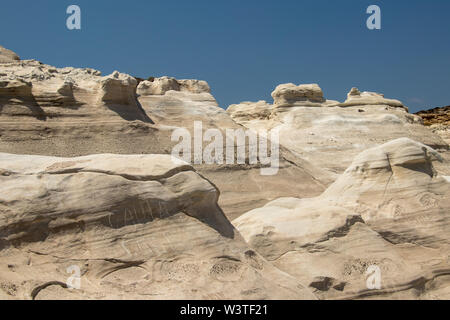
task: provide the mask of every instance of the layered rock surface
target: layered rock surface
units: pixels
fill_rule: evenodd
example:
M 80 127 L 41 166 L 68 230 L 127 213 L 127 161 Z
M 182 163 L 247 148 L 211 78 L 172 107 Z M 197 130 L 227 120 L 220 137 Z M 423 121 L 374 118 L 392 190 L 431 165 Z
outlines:
M 157 78 L 138 82 L 135 78 L 118 72 L 102 77 L 100 72 L 92 69 L 57 68 L 32 60 L 23 60 L 0 65 L 0 152 L 71 157 L 103 153 L 126 154 L 170 154 L 178 141 L 172 141 L 171 135 L 178 128 L 186 128 L 194 136 L 194 121 L 202 121 L 203 131 L 213 128 L 221 130 L 224 137 L 226 129 L 246 129 L 233 121 L 227 112 L 220 108 L 211 93 L 206 81 L 190 80 L 179 80 L 167 77 Z M 222 192 L 219 203 L 229 217 L 235 218 L 244 212 L 262 205 L 280 196 L 313 196 L 321 193 L 330 180 L 320 169 L 282 149 L 279 174 L 275 177 L 260 176 L 260 165 L 196 165 L 197 169 L 215 184 Z M 304 185 L 297 184 L 298 178 L 310 183 Z
M 430 109 L 432 110 L 421 111 L 416 114 L 422 118 L 424 122 L 424 125 L 428 126 L 433 132 L 441 136 L 443 140 L 450 144 L 450 106 L 446 106 L 448 107 Z
M 197 169 L 214 183 L 221 191 L 221 197 L 219 203 L 230 219 L 237 217 L 248 209 L 258 207 L 261 203 L 265 203 L 284 194 L 300 194 L 304 196 L 320 193 L 329 180 L 323 170 L 295 156 L 283 147 L 280 152 L 280 165 L 278 174 L 271 176 L 261 176 L 261 165 L 241 164 L 234 164 L 196 165 Z M 201 122 L 203 134 L 207 129 L 216 129 L 221 132 L 223 145 L 226 149 L 226 130 L 241 130 L 245 129 L 234 121 L 225 110 L 221 109 L 210 92 L 209 86 L 205 81 L 189 80 L 177 80 L 171 77 L 157 78 L 152 81 L 144 81 L 139 84 L 137 91 L 139 101 L 146 113 L 162 128 L 173 130 L 183 128 L 188 130 L 194 140 L 194 122 Z M 247 156 L 252 142 L 246 140 L 245 145 Z M 297 185 L 297 179 L 308 181 L 309 185 Z M 196 143 L 192 139 L 191 147 Z M 240 145 L 235 140 L 237 149 Z
M 75 156 L 106 152 L 116 153 L 121 149 L 126 153 L 134 153 L 132 149 L 138 142 L 133 139 L 138 133 L 151 131 L 151 121 L 140 106 L 134 94 L 137 84 L 135 79 L 127 75 L 116 72 L 103 78 L 100 72 L 92 69 L 56 68 L 31 60 L 0 65 L 0 151 L 23 154 L 44 154 L 58 156 Z M 124 135 L 129 144 L 123 143 Z
M 436 108 L 424 111 L 417 112 L 416 114 L 423 118 L 424 122 L 424 125 L 429 126 L 431 126 L 437 124 L 441 124 L 450 125 L 450 106 L 446 106 L 448 107 Z
M 189 126 L 193 126 L 193 120 L 206 122 L 209 125 L 217 127 L 235 127 L 236 125 L 230 118 L 223 109 L 219 108 L 215 98 L 211 95 L 208 83 L 204 81 L 192 80 L 179 80 L 168 77 L 157 78 L 152 81 L 141 81 L 137 89 L 137 93 L 139 100 L 147 114 L 152 115 L 156 122 L 165 125 L 179 125 L 184 124 Z
M 358 155 L 350 167 L 320 197 L 309 199 L 281 198 L 268 204 L 262 208 L 251 211 L 232 222 L 252 247 L 281 269 L 314 288 L 316 293 L 323 298 L 401 298 L 446 299 L 450 297 L 450 185 L 449 181 L 435 172 L 432 162 L 441 160 L 439 154 L 425 145 L 403 138 L 366 151 Z M 370 290 L 367 286 L 367 271 L 372 265 L 380 269 L 382 287 L 378 290 Z
M 273 93 L 274 105 L 261 101 L 255 103 L 249 102 L 230 106 L 227 111 L 236 122 L 248 128 L 256 130 L 263 128 L 268 129 L 276 127 L 280 128 L 280 143 L 298 157 L 306 160 L 318 167 L 328 170 L 330 177 L 334 179 L 348 167 L 355 156 L 364 150 L 397 138 L 407 137 L 425 144 L 443 152 L 448 151 L 448 144 L 439 136 L 435 134 L 422 124 L 422 120 L 419 116 L 410 114 L 400 101 L 385 98 L 380 94 L 365 92 L 361 93 L 358 89 L 353 88 L 348 95 L 348 99 L 343 103 L 327 100 L 323 96 L 322 90 L 316 85 L 299 85 L 288 84 L 278 86 Z
M 402 138 L 368 150 L 358 155 L 349 168 L 319 197 L 310 199 L 282 198 L 249 212 L 232 222 L 252 247 L 279 268 L 314 288 L 316 293 L 323 298 L 401 298 L 450 299 L 450 184 L 448 178 L 439 175 L 433 165 L 433 161 L 442 161 L 440 155 L 431 148 L 406 138 Z M 381 288 L 375 291 L 367 286 L 367 272 L 370 267 L 381 270 Z
M 401 101 L 393 99 L 386 99 L 383 94 L 376 93 L 372 92 L 360 92 L 357 88 L 353 87 L 347 96 L 347 100 L 344 103 L 338 104 L 343 107 L 370 105 L 375 106 L 381 105 L 385 106 L 398 107 L 403 108 L 407 110 Z
M 20 60 L 15 54 L 0 48 L 0 262 L 0 299 L 122 299 L 239 299 L 390 298 L 449 298 L 449 155 L 447 142 L 423 124 L 421 116 L 409 114 L 402 102 L 352 88 L 345 103 L 327 100 L 318 85 L 280 84 L 273 93 L 274 105 L 263 101 L 230 106 L 227 111 L 220 109 L 206 81 L 176 79 L 168 77 L 139 79 L 117 72 L 104 77 L 94 69 L 55 68 L 33 60 Z M 249 149 L 256 149 L 256 143 L 246 140 L 230 151 L 236 154 L 242 145 L 247 150 L 242 164 L 189 164 L 168 156 L 178 142 L 171 135 L 180 128 L 188 132 L 192 148 L 196 144 L 194 123 L 201 123 L 200 136 L 214 128 L 228 155 L 225 139 L 227 130 L 253 131 L 277 129 L 281 132 L 280 161 L 277 175 L 261 175 L 262 163 L 250 163 Z M 372 267 L 379 267 L 382 277 L 382 289 L 368 290 L 366 272 Z M 81 273 L 81 290 L 68 290 L 67 280 L 78 267 Z M 244 239 L 227 218 L 234 220 Z
M 190 165 L 165 155 L 144 155 L 140 156 L 102 155 L 68 158 L 0 154 L 0 260 L 4 262 L 0 264 L 0 299 L 281 299 L 315 299 L 314 295 L 293 278 L 279 271 L 250 249 L 226 218 L 217 204 L 219 193 L 217 189 L 194 171 Z M 74 284 L 71 271 L 80 270 L 80 290 L 71 290 L 68 286 Z

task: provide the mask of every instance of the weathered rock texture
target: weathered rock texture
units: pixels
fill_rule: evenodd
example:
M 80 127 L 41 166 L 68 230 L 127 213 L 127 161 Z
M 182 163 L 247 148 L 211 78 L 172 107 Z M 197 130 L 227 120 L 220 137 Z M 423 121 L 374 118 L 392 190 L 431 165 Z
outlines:
M 446 142 L 450 144 L 450 106 L 440 108 L 436 108 L 429 110 L 425 111 L 421 111 L 416 114 L 422 118 L 424 122 L 424 125 L 428 126 L 433 132 L 441 136 Z
M 97 121 L 139 120 L 143 122 L 151 122 L 140 107 L 135 95 L 137 81 L 130 76 L 117 72 L 102 78 L 100 72 L 92 69 L 81 69 L 67 68 L 59 69 L 31 60 L 0 65 L 0 106 L 1 110 L 0 119 L 1 123 L 13 122 L 17 117 L 21 117 L 23 126 L 32 129 L 38 119 L 47 123 L 69 124 L 74 121 L 86 120 Z
M 315 299 L 314 295 L 293 278 L 279 271 L 250 249 L 226 218 L 217 204 L 218 190 L 195 172 L 190 165 L 165 155 L 122 156 L 118 155 L 99 155 L 76 158 L 62 158 L 0 154 L 0 262 L 0 299 L 248 299 Z M 81 272 L 80 290 L 71 290 L 66 287 L 72 284 L 67 268 L 77 266 Z
M 416 114 L 423 118 L 424 124 L 424 125 L 429 126 L 431 126 L 437 124 L 441 124 L 450 125 L 450 106 L 446 106 L 448 107 L 436 108 L 424 111 L 421 111 L 417 113 Z
M 323 93 L 317 85 L 303 85 L 297 86 L 290 84 L 277 86 L 273 94 L 275 103 L 272 105 L 262 101 L 254 103 L 250 102 L 230 106 L 227 111 L 236 122 L 244 126 L 255 130 L 262 129 L 280 128 L 280 143 L 289 150 L 297 157 L 308 161 L 316 166 L 327 170 L 332 180 L 346 169 L 356 155 L 364 150 L 397 138 L 407 137 L 425 144 L 445 153 L 448 149 L 448 144 L 439 136 L 423 125 L 422 117 L 410 114 L 400 101 L 385 98 L 379 94 L 365 92 L 361 93 L 355 87 L 351 90 L 345 103 L 327 100 L 323 97 Z
M 157 78 L 138 82 L 135 78 L 118 72 L 102 77 L 100 72 L 92 69 L 56 68 L 31 60 L 13 62 L 0 65 L 0 152 L 71 157 L 103 153 L 126 154 L 170 154 L 174 145 L 178 143 L 171 140 L 171 134 L 178 128 L 187 128 L 194 138 L 194 121 L 202 121 L 204 131 L 213 127 L 222 131 L 224 138 L 226 129 L 246 129 L 234 121 L 227 112 L 219 107 L 206 81 L 190 80 L 178 80 L 167 77 Z M 229 218 L 234 218 L 247 211 L 260 206 L 281 196 L 314 196 L 320 194 L 331 181 L 320 169 L 295 156 L 287 150 L 282 150 L 279 175 L 272 177 L 260 176 L 260 165 L 196 165 L 197 169 L 215 184 L 221 191 L 220 204 Z M 298 179 L 306 184 L 297 184 Z
M 282 198 L 247 213 L 233 222 L 249 244 L 280 269 L 294 276 L 304 283 L 308 283 L 323 298 L 397 298 L 450 299 L 450 183 L 447 178 L 438 175 L 432 161 L 442 161 L 440 155 L 431 148 L 406 138 L 402 138 L 368 150 L 358 155 L 349 168 L 320 197 L 309 199 Z M 381 290 L 370 290 L 367 285 L 367 271 L 371 265 L 381 269 Z
M 339 105 L 345 107 L 351 106 L 374 105 L 374 106 L 378 105 L 382 105 L 394 107 L 398 107 L 407 109 L 403 104 L 403 103 L 398 100 L 392 99 L 386 99 L 383 94 L 376 93 L 372 92 L 361 92 L 356 88 L 352 88 L 348 95 L 347 94 L 347 100 L 343 103 Z
M 280 106 L 291 106 L 300 103 L 310 102 L 311 104 L 316 103 L 321 103 L 325 102 L 322 90 L 317 84 L 306 84 L 297 86 L 294 84 L 290 83 L 288 84 L 282 84 L 277 87 L 272 94 L 274 100 L 274 104 Z
M 419 298 L 449 298 L 449 198 L 450 155 L 447 141 L 424 125 L 421 116 L 410 114 L 400 101 L 353 88 L 344 103 L 327 100 L 318 85 L 280 84 L 273 93 L 274 105 L 263 101 L 230 106 L 227 111 L 220 109 L 206 81 L 173 79 L 169 77 L 138 79 L 116 71 L 106 77 L 94 69 L 57 68 L 32 60 L 21 60 L 13 53 L 0 47 L 0 299 L 104 299 L 108 298 L 143 299 L 287 299 L 396 297 Z M 262 163 L 250 164 L 248 149 L 257 145 L 248 140 L 239 144 L 247 150 L 244 164 L 197 164 L 193 166 L 167 156 L 180 141 L 172 141 L 172 132 L 186 128 L 194 141 L 194 122 L 202 122 L 201 133 L 214 128 L 224 140 L 227 130 L 280 130 L 280 168 L 275 176 L 261 176 Z M 381 268 L 383 288 L 375 291 L 366 289 L 364 272 L 371 264 Z M 75 267 L 81 271 L 81 290 L 68 290 L 67 281 Z M 234 219 L 250 247 L 227 219 Z
M 1 46 L 0 47 L 0 63 L 7 63 L 16 61 L 20 60 L 19 56 L 15 53 L 12 51 Z

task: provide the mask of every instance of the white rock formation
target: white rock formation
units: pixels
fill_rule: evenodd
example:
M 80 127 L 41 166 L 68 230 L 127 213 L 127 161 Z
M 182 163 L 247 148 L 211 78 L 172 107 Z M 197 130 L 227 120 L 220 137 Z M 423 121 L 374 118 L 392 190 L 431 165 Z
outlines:
M 200 165 L 195 167 L 210 180 L 221 190 L 220 204 L 230 219 L 234 218 L 250 209 L 274 199 L 283 194 L 310 196 L 320 194 L 324 189 L 324 183 L 320 180 L 327 175 L 320 169 L 294 156 L 289 151 L 281 150 L 281 163 L 279 173 L 275 176 L 260 176 L 260 165 L 232 165 L 228 164 L 209 166 Z M 226 111 L 220 108 L 211 93 L 208 85 L 205 81 L 187 80 L 177 80 L 170 77 L 156 78 L 153 82 L 144 81 L 139 84 L 137 91 L 139 101 L 145 111 L 158 125 L 174 129 L 180 127 L 188 130 L 194 139 L 194 121 L 202 121 L 203 131 L 211 128 L 220 130 L 223 136 L 226 137 L 226 129 L 239 130 L 244 128 L 234 122 Z M 300 185 L 292 186 L 298 178 L 309 182 L 308 185 Z M 245 149 L 249 149 L 248 144 Z
M 439 154 L 425 145 L 403 138 L 373 148 L 361 153 L 344 173 L 320 197 L 309 199 L 281 198 L 268 204 L 262 208 L 253 210 L 232 222 L 252 247 L 281 269 L 316 289 L 316 293 L 325 298 L 362 298 L 376 295 L 386 298 L 417 298 L 432 299 L 437 296 L 444 300 L 450 296 L 447 278 L 450 270 L 450 183 L 437 174 L 432 163 L 440 160 Z M 379 291 L 367 286 L 367 269 L 373 265 L 381 269 L 382 286 Z
M 206 81 L 196 80 L 177 80 L 177 79 L 165 76 L 166 77 L 156 78 L 152 81 L 148 80 L 142 81 L 139 85 L 137 93 L 144 96 L 151 95 L 163 95 L 170 91 L 176 91 L 189 92 L 195 94 L 206 93 L 210 93 L 210 87 Z
M 227 110 L 227 111 L 232 117 L 235 121 L 240 122 L 251 121 L 252 119 L 265 120 L 269 120 L 271 116 L 272 112 L 272 105 L 263 100 L 253 103 L 255 102 L 243 102 L 239 104 L 230 105 Z
M 106 77 L 102 77 L 100 72 L 92 69 L 56 68 L 31 60 L 0 65 L 0 102 L 2 110 L 0 112 L 0 121 L 11 121 L 10 117 L 21 116 L 25 122 L 32 122 L 38 120 L 58 121 L 59 123 L 76 121 L 83 117 L 91 117 L 99 120 L 118 121 L 122 119 L 129 120 L 137 120 L 148 122 L 148 118 L 138 105 L 136 97 L 137 80 L 129 76 L 116 72 Z
M 176 79 L 165 77 L 142 80 L 117 72 L 104 77 L 94 69 L 57 68 L 32 60 L 19 60 L 16 55 L 0 47 L 0 260 L 8 262 L 0 265 L 0 299 L 108 299 L 313 299 L 312 290 L 321 298 L 449 298 L 449 189 L 450 173 L 448 144 L 422 124 L 422 118 L 409 114 L 401 102 L 376 94 L 352 89 L 345 103 L 327 100 L 318 85 L 279 85 L 273 93 L 274 104 L 246 102 L 223 110 L 218 105 L 205 81 Z M 226 129 L 240 130 L 280 129 L 280 167 L 276 176 L 261 176 L 261 164 L 189 165 L 167 156 L 177 142 L 170 139 L 174 129 L 185 128 L 194 139 L 193 121 L 202 121 L 203 131 L 216 128 L 224 137 Z M 382 277 L 380 290 L 369 290 L 365 273 L 378 267 Z M 74 267 L 81 271 L 81 290 L 66 290 Z M 235 222 L 251 245 L 247 244 L 226 218 L 234 219 L 247 212 Z M 16 154 L 33 154 L 41 156 L 20 156 Z
M 218 190 L 194 171 L 188 164 L 164 155 L 121 156 L 117 155 L 99 155 L 74 158 L 62 158 L 0 154 L 0 260 L 8 263 L 0 264 L 0 299 L 276 299 L 315 299 L 314 295 L 293 278 L 279 271 L 250 249 L 226 218 L 217 204 Z M 77 285 L 71 280 L 73 270 L 80 270 L 79 290 L 69 290 L 68 285 Z
M 317 107 L 326 106 L 334 106 L 339 103 L 338 101 L 328 100 L 325 99 L 322 89 L 320 88 L 318 84 L 307 84 L 297 85 L 290 83 L 286 84 L 282 84 L 276 87 L 272 94 L 274 101 L 274 106 L 277 108 L 301 106 Z
M 100 84 L 101 92 L 100 97 L 101 101 L 107 104 L 132 105 L 136 102 L 136 94 L 137 80 L 129 75 L 121 73 L 115 70 L 111 75 L 104 77 L 100 80 Z
M 317 84 L 305 84 L 297 86 L 297 85 L 290 83 L 286 84 L 282 84 L 276 87 L 272 94 L 274 100 L 274 104 L 279 105 L 286 105 L 295 104 L 296 102 L 307 101 L 322 103 L 325 101 L 322 90 Z
M 146 112 L 149 115 L 159 124 L 171 126 L 177 126 L 183 123 L 183 127 L 193 127 L 193 121 L 203 121 L 209 125 L 219 128 L 229 127 L 235 127 L 236 125 L 225 111 L 219 107 L 215 98 L 211 95 L 208 83 L 204 81 L 194 80 L 179 80 L 168 77 L 156 78 L 152 81 L 144 81 L 140 83 L 137 89 L 137 93 L 139 97 L 139 101 Z
M 328 170 L 331 181 L 346 169 L 356 155 L 364 150 L 397 138 L 407 137 L 442 151 L 448 150 L 447 142 L 424 126 L 421 118 L 416 115 L 409 114 L 406 107 L 396 100 L 384 99 L 381 95 L 370 93 L 361 93 L 356 89 L 352 89 L 349 95 L 349 99 L 343 105 L 336 101 L 325 100 L 319 87 L 315 85 L 297 86 L 289 84 L 278 86 L 274 93 L 275 104 L 271 105 L 263 101 L 255 103 L 247 102 L 237 105 L 231 105 L 227 111 L 236 122 L 248 128 L 256 130 L 263 129 L 280 128 L 280 143 L 292 152 L 296 157 L 304 159 L 318 167 Z
M 376 105 L 396 107 L 401 107 L 407 109 L 403 104 L 403 103 L 398 100 L 390 99 L 386 99 L 383 94 L 376 93 L 372 92 L 361 92 L 356 88 L 352 88 L 350 92 L 348 93 L 346 101 L 340 105 L 344 107 L 349 106 L 353 106 Z
M 172 132 L 178 128 L 186 128 L 193 135 L 194 121 L 202 121 L 204 131 L 212 128 L 219 129 L 225 135 L 225 129 L 246 129 L 234 122 L 226 111 L 219 107 L 206 82 L 195 80 L 181 80 L 165 77 L 140 82 L 128 75 L 116 71 L 103 78 L 100 72 L 92 69 L 57 68 L 31 60 L 26 60 L 0 65 L 0 152 L 70 157 L 102 153 L 135 154 L 170 154 L 176 142 L 171 141 Z M 279 175 L 275 178 L 260 176 L 260 165 L 196 166 L 198 170 L 221 189 L 220 204 L 229 217 L 234 218 L 249 210 L 260 206 L 281 196 L 314 196 L 323 192 L 325 183 L 321 181 L 321 170 L 287 152 L 282 151 Z M 309 184 L 292 186 L 298 179 L 309 182 Z

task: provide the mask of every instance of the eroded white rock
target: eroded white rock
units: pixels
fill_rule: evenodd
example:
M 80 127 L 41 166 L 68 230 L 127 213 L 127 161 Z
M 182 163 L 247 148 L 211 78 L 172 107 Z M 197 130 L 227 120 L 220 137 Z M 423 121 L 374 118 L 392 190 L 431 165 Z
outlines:
M 299 102 L 304 102 L 321 103 L 325 102 L 324 96 L 321 88 L 316 84 L 307 84 L 297 85 L 290 83 L 286 84 L 282 84 L 276 87 L 272 94 L 274 100 L 274 104 L 281 106 L 288 105 L 292 105 Z
M 324 298 L 339 297 L 361 298 L 372 295 L 395 298 L 431 298 L 436 294 L 447 298 L 450 293 L 444 281 L 438 285 L 440 277 L 444 277 L 450 268 L 448 257 L 450 245 L 450 185 L 444 177 L 438 175 L 432 162 L 442 160 L 439 153 L 424 145 L 404 137 L 362 152 L 345 172 L 320 197 L 309 199 L 282 198 L 268 204 L 262 208 L 251 211 L 232 222 L 251 246 L 282 270 L 296 277 L 303 282 L 314 284 L 317 277 L 333 278 L 335 282 L 345 284 L 343 288 L 331 288 L 315 291 Z M 382 272 L 382 290 L 372 291 L 366 285 L 366 272 L 370 266 L 377 266 Z M 422 278 L 421 292 L 416 296 L 417 280 Z
M 13 293 L 0 290 L 0 298 L 27 299 L 296 299 L 315 299 L 314 295 L 293 278 L 277 270 L 249 247 L 226 218 L 217 204 L 219 193 L 217 189 L 194 171 L 190 165 L 165 155 L 98 155 L 75 158 L 65 158 L 0 154 L 0 259 L 9 263 L 0 265 L 0 288 L 17 288 Z M 73 275 L 68 270 L 80 270 L 80 284 L 77 290 L 67 289 L 68 279 Z
M 289 92 L 288 97 L 295 97 L 297 93 L 301 98 L 294 98 L 289 102 L 278 99 L 273 105 L 263 102 L 247 102 L 229 107 L 227 111 L 236 122 L 250 129 L 256 130 L 280 128 L 280 143 L 300 158 L 305 159 L 316 166 L 329 171 L 329 176 L 332 181 L 349 166 L 354 157 L 364 150 L 397 138 L 407 137 L 442 151 L 447 150 L 448 145 L 439 135 L 435 134 L 423 125 L 423 121 L 419 116 L 410 114 L 396 100 L 386 99 L 381 94 L 361 93 L 355 88 L 350 92 L 348 101 L 344 104 L 327 100 L 318 102 L 323 95 L 319 87 L 307 85 L 304 90 L 300 90 L 294 85 L 280 85 L 275 92 Z M 440 170 L 447 171 L 442 166 L 438 166 Z M 310 93 L 305 94 L 305 90 Z
M 340 105 L 344 107 L 353 106 L 377 105 L 396 107 L 406 108 L 401 101 L 393 99 L 386 99 L 383 94 L 371 92 L 360 92 L 357 88 L 353 87 L 347 96 L 347 100 Z

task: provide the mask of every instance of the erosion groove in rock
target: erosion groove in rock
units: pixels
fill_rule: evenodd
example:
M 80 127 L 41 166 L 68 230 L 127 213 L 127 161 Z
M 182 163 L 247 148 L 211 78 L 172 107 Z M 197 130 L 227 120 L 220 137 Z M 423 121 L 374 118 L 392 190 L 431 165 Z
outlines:
M 232 222 L 249 244 L 276 266 L 304 283 L 313 283 L 320 298 L 359 298 L 368 297 L 426 299 L 436 296 L 449 298 L 448 281 L 438 281 L 439 276 L 446 280 L 450 271 L 450 183 L 435 170 L 433 163 L 443 160 L 439 153 L 429 147 L 406 138 L 401 138 L 363 152 L 357 156 L 347 170 L 319 197 L 308 199 L 282 198 L 272 202 L 261 208 L 250 211 Z M 382 287 L 378 290 L 366 287 L 367 271 L 370 266 L 375 266 L 381 270 Z M 329 282 L 317 281 L 317 277 L 324 279 L 334 279 L 332 283 L 346 283 L 344 290 L 333 289 Z
M 18 288 L 9 298 L 24 299 L 70 299 L 74 298 L 91 299 L 129 298 L 144 299 L 211 299 L 217 296 L 226 299 L 238 298 L 247 299 L 314 299 L 314 295 L 297 281 L 277 270 L 256 253 L 248 257 L 250 249 L 224 215 L 217 203 L 218 190 L 197 174 L 191 166 L 169 156 L 159 155 L 127 156 L 103 155 L 69 158 L 0 154 L 0 169 L 3 173 L 0 177 L 0 261 L 8 261 L 8 265 L 0 265 L 0 281 Z M 68 290 L 71 274 L 67 270 L 72 266 L 79 268 L 82 278 L 79 290 Z M 0 298 L 8 298 L 8 294 L 0 290 Z

